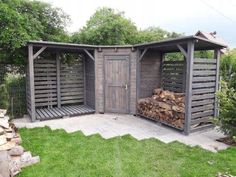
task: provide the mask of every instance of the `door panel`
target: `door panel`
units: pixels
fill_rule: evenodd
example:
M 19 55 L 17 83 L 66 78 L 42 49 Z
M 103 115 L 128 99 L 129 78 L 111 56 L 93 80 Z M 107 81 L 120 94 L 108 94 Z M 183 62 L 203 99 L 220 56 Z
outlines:
M 124 113 L 128 113 L 129 111 L 129 61 L 129 57 L 127 56 L 105 56 L 104 62 L 105 68 L 105 112 Z

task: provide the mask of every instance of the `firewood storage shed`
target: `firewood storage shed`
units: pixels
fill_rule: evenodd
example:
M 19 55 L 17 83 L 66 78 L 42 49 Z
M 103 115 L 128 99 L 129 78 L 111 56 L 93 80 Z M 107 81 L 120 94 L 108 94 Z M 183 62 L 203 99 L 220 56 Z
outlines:
M 102 46 L 61 43 L 41 41 L 30 41 L 28 44 L 28 61 L 27 84 L 27 105 L 28 112 L 32 120 L 41 120 L 92 113 L 121 113 L 139 115 L 146 118 L 153 119 L 152 117 L 140 114 L 137 108 L 140 99 L 152 96 L 154 89 L 159 88 L 177 93 L 184 93 L 184 120 L 183 127 L 179 129 L 186 134 L 211 127 L 213 124 L 208 124 L 210 117 L 217 115 L 217 106 L 215 93 L 218 89 L 220 49 L 227 47 L 217 42 L 208 40 L 197 36 L 187 36 L 156 42 L 136 45 L 116 46 Z M 82 55 L 71 66 L 60 60 L 60 54 L 69 52 Z M 205 50 L 212 50 L 214 54 L 210 59 L 199 58 L 195 56 L 195 51 L 203 51 Z M 182 54 L 182 60 L 173 58 L 167 61 L 166 56 L 174 52 L 178 52 Z M 41 57 L 41 53 L 47 52 L 55 54 L 49 59 Z M 163 123 L 171 126 L 170 124 L 160 121 Z
M 66 117 L 91 113 L 95 113 L 95 76 L 94 59 L 93 55 L 94 51 L 94 46 L 73 44 L 69 44 L 38 41 L 28 42 L 28 65 L 26 75 L 27 109 L 32 121 Z M 73 58 L 71 64 L 62 60 L 62 56 L 66 54 L 71 54 Z
M 155 120 L 167 125 L 178 129 L 187 134 L 212 127 L 211 118 L 218 115 L 217 102 L 215 94 L 219 86 L 219 62 L 221 51 L 221 49 L 226 47 L 225 45 L 196 36 L 189 36 L 180 38 L 140 45 L 136 45 L 139 51 L 137 82 L 138 87 L 137 90 L 138 100 L 141 98 L 151 97 L 154 89 L 159 88 L 177 93 L 183 93 L 184 97 L 183 101 L 184 105 L 182 126 L 178 127 L 174 126 L 167 121 L 168 117 L 161 119 L 157 117 L 152 117 L 148 112 L 142 115 L 142 111 L 138 111 L 138 114 L 144 117 Z M 197 53 L 197 51 L 210 51 L 212 52 L 212 56 L 207 58 L 201 58 L 201 53 Z M 183 56 L 180 58 L 172 58 L 168 60 L 168 54 L 179 52 Z M 153 111 L 151 108 L 147 111 Z M 171 114 L 175 113 L 173 110 Z

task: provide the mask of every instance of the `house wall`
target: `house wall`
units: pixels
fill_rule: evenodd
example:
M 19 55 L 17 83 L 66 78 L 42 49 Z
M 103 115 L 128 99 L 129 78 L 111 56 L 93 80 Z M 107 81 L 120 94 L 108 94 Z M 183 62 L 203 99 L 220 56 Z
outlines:
M 160 87 L 161 87 L 161 53 L 157 51 L 149 51 L 151 50 L 147 51 L 141 61 L 140 66 L 140 82 L 139 98 L 141 98 L 150 97 L 152 94 L 154 89 Z
M 132 50 L 131 48 L 103 48 L 102 51 L 96 50 L 95 53 L 95 74 L 96 72 L 95 81 L 96 85 L 95 87 L 96 107 L 96 112 L 104 113 L 104 56 L 109 55 L 125 55 L 129 56 L 130 60 L 130 86 L 129 84 L 130 94 L 129 102 L 130 110 L 130 114 L 135 114 L 136 112 L 136 78 L 137 72 L 136 74 L 137 69 L 136 68 L 137 56 L 137 52 Z

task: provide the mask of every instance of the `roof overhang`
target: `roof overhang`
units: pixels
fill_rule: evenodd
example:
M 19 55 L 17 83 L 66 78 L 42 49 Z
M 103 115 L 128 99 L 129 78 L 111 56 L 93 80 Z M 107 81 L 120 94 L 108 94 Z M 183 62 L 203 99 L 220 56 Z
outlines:
M 55 51 L 74 52 L 84 52 L 84 50 L 93 50 L 101 48 L 101 49 L 106 48 L 124 48 L 145 49 L 152 49 L 157 50 L 164 53 L 173 52 L 179 52 L 179 49 L 177 45 L 181 45 L 184 49 L 187 49 L 187 44 L 189 41 L 193 41 L 195 45 L 194 44 L 195 51 L 202 50 L 207 50 L 222 49 L 228 47 L 224 44 L 219 43 L 197 36 L 186 36 L 184 37 L 174 38 L 161 41 L 148 43 L 132 45 L 111 45 L 107 46 L 103 45 L 89 45 L 85 44 L 63 43 L 59 42 L 39 41 L 30 41 L 26 44 L 31 45 L 32 45 L 37 48 L 46 47 L 48 51 L 49 50 Z

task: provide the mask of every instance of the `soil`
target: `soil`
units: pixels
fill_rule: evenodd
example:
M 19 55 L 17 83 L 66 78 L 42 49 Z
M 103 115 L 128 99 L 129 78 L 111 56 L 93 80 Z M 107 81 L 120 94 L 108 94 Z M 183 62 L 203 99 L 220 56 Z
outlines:
M 231 146 L 235 146 L 236 148 L 236 143 L 233 139 L 232 137 L 226 137 L 222 138 L 216 140 L 223 143 L 224 143 Z

